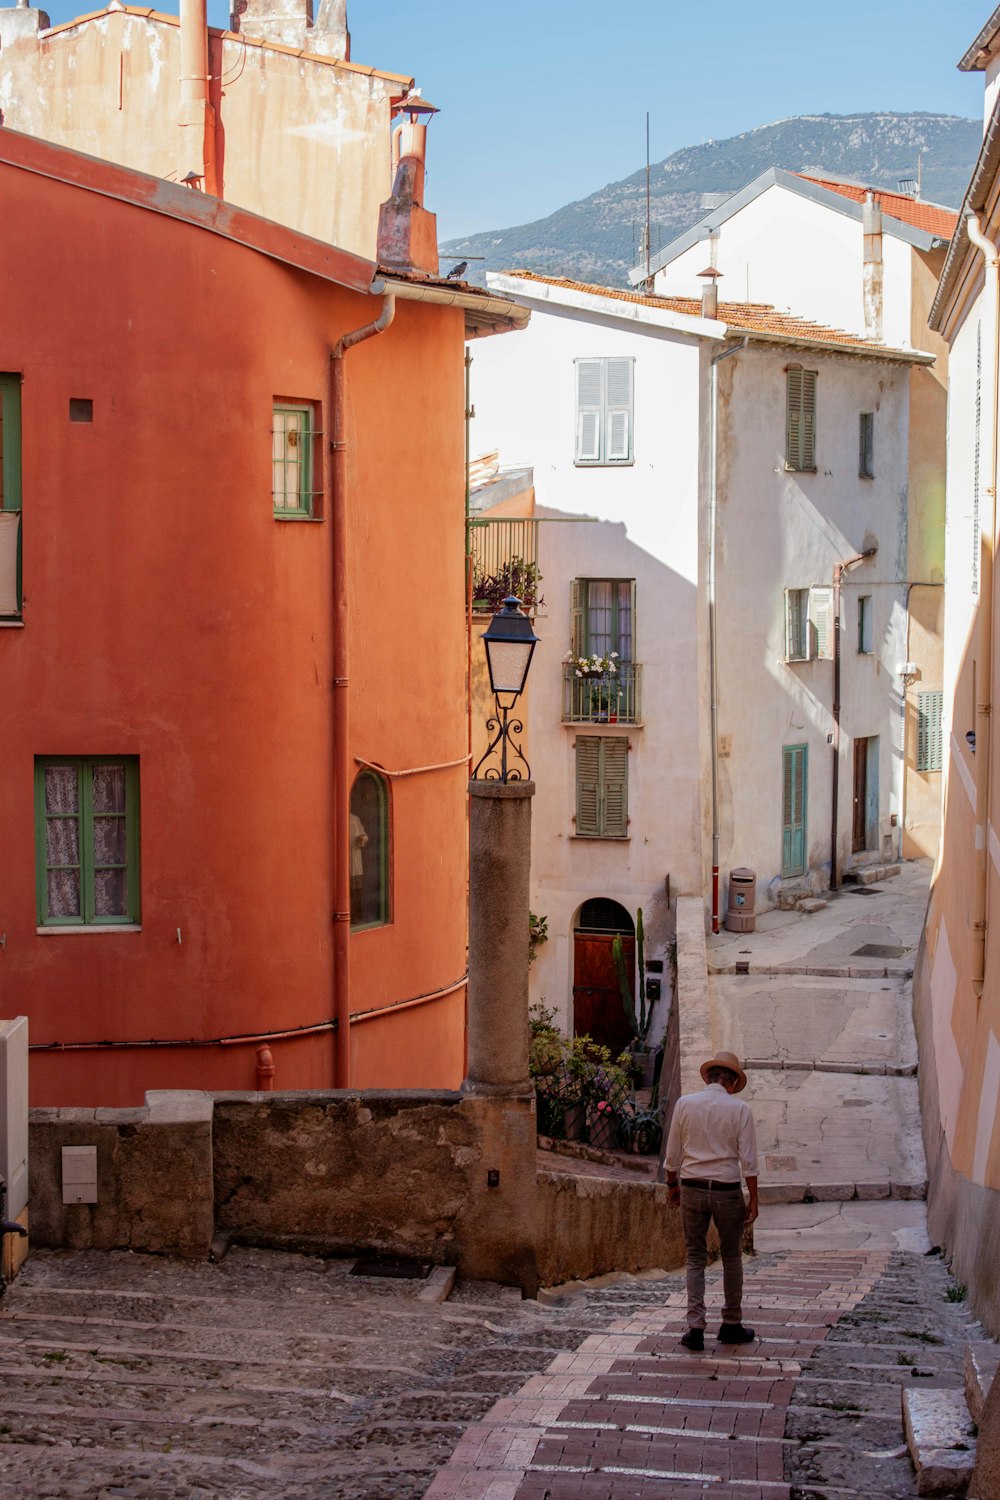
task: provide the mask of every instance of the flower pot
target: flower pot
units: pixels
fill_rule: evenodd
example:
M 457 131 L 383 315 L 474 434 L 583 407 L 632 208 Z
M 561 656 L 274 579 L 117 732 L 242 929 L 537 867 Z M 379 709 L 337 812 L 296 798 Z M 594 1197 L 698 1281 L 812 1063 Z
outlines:
M 611 1108 L 603 1110 L 599 1107 L 590 1112 L 588 1128 L 589 1140 L 590 1145 L 597 1149 L 610 1151 L 616 1149 L 617 1139 L 615 1116 Z
M 586 1108 L 581 1102 L 573 1105 L 564 1106 L 563 1113 L 563 1120 L 565 1139 L 570 1140 L 583 1140 L 586 1134 Z
M 633 1058 L 638 1076 L 638 1086 L 644 1088 L 651 1088 L 654 1080 L 657 1049 L 649 1049 L 634 1043 L 629 1048 Z

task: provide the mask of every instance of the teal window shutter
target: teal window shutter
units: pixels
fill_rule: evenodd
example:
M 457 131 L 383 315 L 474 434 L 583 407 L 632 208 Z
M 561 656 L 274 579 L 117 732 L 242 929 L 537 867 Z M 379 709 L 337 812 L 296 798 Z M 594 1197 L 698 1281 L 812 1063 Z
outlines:
M 782 876 L 786 878 L 802 875 L 806 867 L 806 835 L 807 769 L 808 747 L 803 744 L 782 747 Z
M 917 757 L 916 770 L 926 772 L 942 771 L 943 762 L 942 720 L 943 716 L 943 691 L 939 690 L 920 691 L 917 696 Z

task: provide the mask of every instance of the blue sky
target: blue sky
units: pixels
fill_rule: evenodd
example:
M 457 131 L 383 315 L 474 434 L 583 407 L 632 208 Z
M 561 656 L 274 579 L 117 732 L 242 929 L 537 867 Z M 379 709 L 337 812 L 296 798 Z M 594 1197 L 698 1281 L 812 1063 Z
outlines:
M 627 5 L 584 0 L 388 0 L 348 0 L 354 61 L 414 75 L 427 97 L 443 110 L 429 131 L 427 206 L 437 212 L 441 239 L 531 221 L 638 169 L 645 158 L 645 111 L 650 111 L 652 160 L 657 161 L 682 146 L 734 134 L 790 115 L 878 110 L 919 110 L 976 117 L 982 112 L 982 75 L 960 74 L 954 65 L 991 14 L 993 0 L 840 0 L 834 7 L 793 0 L 710 0 L 700 8 L 688 0 L 633 0 Z M 100 6 L 101 0 L 49 0 L 53 23 Z M 226 0 L 208 0 L 211 24 L 227 25 Z M 158 0 L 157 8 L 177 10 L 176 0 Z

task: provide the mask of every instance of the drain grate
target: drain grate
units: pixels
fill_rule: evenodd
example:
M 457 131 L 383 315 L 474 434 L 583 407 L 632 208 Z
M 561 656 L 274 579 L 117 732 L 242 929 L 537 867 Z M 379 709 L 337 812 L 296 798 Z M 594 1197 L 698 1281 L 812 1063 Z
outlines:
M 863 896 L 871 896 L 883 893 L 881 888 L 869 885 L 861 885 L 857 886 L 853 886 L 848 890 L 847 894 L 851 894 Z
M 908 950 L 902 946 L 873 943 L 868 943 L 853 951 L 852 956 L 860 956 L 876 958 L 902 958 Z
M 373 1257 L 356 1261 L 349 1274 L 357 1276 L 397 1279 L 427 1279 L 431 1269 L 431 1264 L 397 1257 Z

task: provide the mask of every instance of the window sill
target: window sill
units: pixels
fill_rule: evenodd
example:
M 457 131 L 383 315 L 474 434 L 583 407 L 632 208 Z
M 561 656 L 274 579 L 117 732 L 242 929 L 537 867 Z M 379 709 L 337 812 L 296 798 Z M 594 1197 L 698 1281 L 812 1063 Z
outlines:
M 93 924 L 81 923 L 69 925 L 45 925 L 36 927 L 36 935 L 79 935 L 137 933 L 143 930 L 141 924 Z
M 599 734 L 621 734 L 644 728 L 644 721 L 620 719 L 616 722 L 606 722 L 586 720 L 578 720 L 562 719 L 563 728 L 588 734 L 595 732 Z
M 320 516 L 309 515 L 304 513 L 290 512 L 273 512 L 273 520 L 285 523 L 292 522 L 303 523 L 322 524 L 324 518 Z
M 349 930 L 352 937 L 363 933 L 381 930 L 393 925 L 392 920 L 386 919 L 367 923 L 355 925 L 351 925 Z
M 801 468 L 791 465 L 786 462 L 784 466 L 784 473 L 818 474 L 818 470 L 816 467 L 806 468 Z
M 8 628 L 13 629 L 24 629 L 24 619 L 0 619 L 0 629 Z
M 631 840 L 631 835 L 621 836 L 593 835 L 581 835 L 574 833 L 569 836 L 571 840 L 590 844 L 598 843 L 628 844 Z
M 574 459 L 574 467 L 587 469 L 632 467 L 636 464 L 634 458 L 618 460 L 586 460 Z

